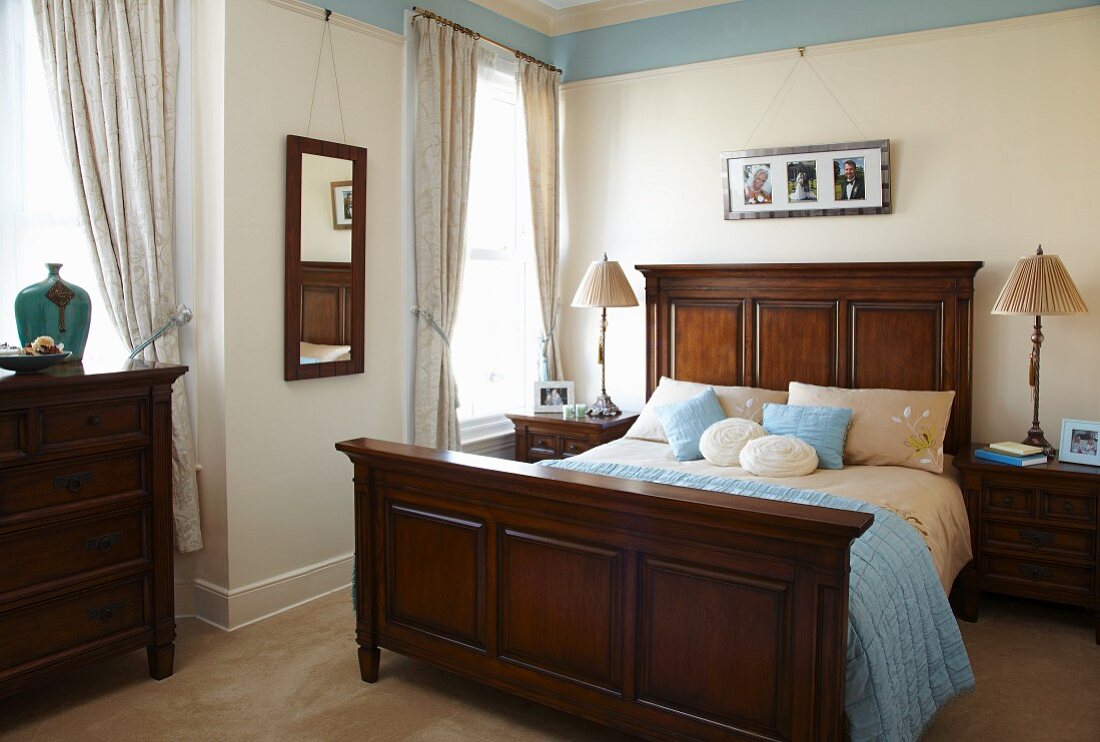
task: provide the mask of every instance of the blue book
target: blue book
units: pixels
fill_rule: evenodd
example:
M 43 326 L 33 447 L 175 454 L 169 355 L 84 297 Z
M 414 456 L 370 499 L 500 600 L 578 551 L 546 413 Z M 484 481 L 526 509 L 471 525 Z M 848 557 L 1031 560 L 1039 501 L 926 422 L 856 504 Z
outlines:
M 1047 463 L 1048 460 L 1046 454 L 1040 454 L 1022 457 L 1004 453 L 986 448 L 979 448 L 974 451 L 975 458 L 988 461 L 1019 467 L 1038 465 Z

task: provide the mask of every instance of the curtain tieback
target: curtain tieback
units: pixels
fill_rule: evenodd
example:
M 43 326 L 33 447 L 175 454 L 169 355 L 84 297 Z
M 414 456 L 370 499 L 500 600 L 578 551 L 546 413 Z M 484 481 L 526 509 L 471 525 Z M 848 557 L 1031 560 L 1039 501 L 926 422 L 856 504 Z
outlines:
M 442 339 L 447 349 L 448 355 L 451 353 L 451 345 L 449 337 L 442 327 L 435 319 L 433 313 L 418 306 L 414 306 L 410 308 L 411 313 L 427 321 L 429 325 Z M 460 407 L 460 402 L 458 397 L 457 382 L 452 378 L 452 385 L 455 400 L 454 405 L 456 409 Z
M 434 317 L 433 313 L 418 306 L 410 307 L 410 312 L 427 321 L 430 326 L 441 338 L 450 352 L 451 346 L 448 335 Z

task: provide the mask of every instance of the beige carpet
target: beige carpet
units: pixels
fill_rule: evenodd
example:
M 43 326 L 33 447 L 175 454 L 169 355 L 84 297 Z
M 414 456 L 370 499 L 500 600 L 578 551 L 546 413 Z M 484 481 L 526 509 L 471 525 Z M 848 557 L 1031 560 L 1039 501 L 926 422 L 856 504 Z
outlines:
M 0 701 L 0 736 L 5 740 L 355 740 L 625 740 L 629 737 L 460 679 L 424 664 L 383 651 L 381 681 L 371 686 L 358 681 L 352 614 L 343 591 L 228 635 L 193 619 L 180 620 L 175 676 L 160 683 L 147 679 L 144 651 L 116 658 Z M 927 740 L 1078 740 L 1094 742 L 1100 738 L 1100 647 L 1094 645 L 1090 617 L 1086 611 L 1006 600 L 986 599 L 981 622 L 962 626 L 978 682 L 976 691 L 949 704 L 928 731 Z

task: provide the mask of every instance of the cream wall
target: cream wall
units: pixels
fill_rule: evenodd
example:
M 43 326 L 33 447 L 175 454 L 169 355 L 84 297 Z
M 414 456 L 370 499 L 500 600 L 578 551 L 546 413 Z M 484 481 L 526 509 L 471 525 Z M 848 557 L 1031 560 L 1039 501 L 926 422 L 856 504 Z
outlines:
M 200 364 L 198 440 L 207 549 L 180 564 L 195 577 L 196 613 L 230 629 L 349 582 L 353 546 L 351 465 L 333 446 L 336 441 L 363 435 L 401 441 L 404 429 L 403 311 L 402 238 L 403 38 L 344 18 L 331 24 L 348 143 L 368 148 L 366 263 L 366 371 L 361 375 L 287 383 L 283 379 L 284 164 L 287 133 L 341 141 L 336 93 L 326 45 L 310 130 L 306 130 L 322 25 L 320 8 L 262 0 L 214 0 L 197 4 L 196 77 L 206 81 L 201 97 L 207 119 L 196 103 L 197 139 L 207 132 L 211 141 L 196 146 L 196 161 L 204 164 L 196 178 L 196 226 L 202 322 L 198 328 Z M 218 61 L 198 58 L 220 53 L 223 93 L 218 96 Z M 216 121 L 218 107 L 225 108 L 220 133 Z
M 1090 9 L 814 48 L 806 53 L 867 137 L 892 139 L 894 214 L 873 216 L 723 221 L 719 152 L 744 148 L 826 143 L 864 138 L 804 62 L 750 142 L 746 141 L 798 57 L 795 52 L 773 53 L 563 85 L 563 297 L 570 298 L 589 263 L 604 252 L 624 265 L 665 263 L 976 259 L 986 261 L 976 283 L 974 436 L 979 440 L 1021 438 L 1031 421 L 1030 395 L 1026 375 L 1031 319 L 989 316 L 989 309 L 1017 258 L 1042 242 L 1047 253 L 1059 253 L 1092 310 L 1091 316 L 1046 318 L 1042 375 L 1042 419 L 1049 438 L 1056 439 L 1063 416 L 1100 420 L 1100 210 L 1097 206 L 1100 165 L 1100 10 Z M 607 390 L 620 406 L 639 410 L 644 401 L 644 312 L 640 308 L 609 310 Z M 600 387 L 595 357 L 597 310 L 566 309 L 562 323 L 565 370 L 577 382 L 578 399 L 590 402 Z M 642 275 L 627 270 L 641 302 L 644 298 Z

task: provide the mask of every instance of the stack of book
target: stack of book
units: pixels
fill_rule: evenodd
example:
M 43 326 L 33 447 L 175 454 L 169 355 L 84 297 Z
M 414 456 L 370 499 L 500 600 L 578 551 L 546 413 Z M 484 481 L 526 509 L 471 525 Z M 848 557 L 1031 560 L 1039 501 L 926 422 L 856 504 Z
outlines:
M 986 461 L 1021 467 L 1043 464 L 1047 463 L 1048 459 L 1042 448 L 1025 444 L 1010 442 L 991 443 L 988 447 L 979 448 L 974 451 L 975 458 Z

